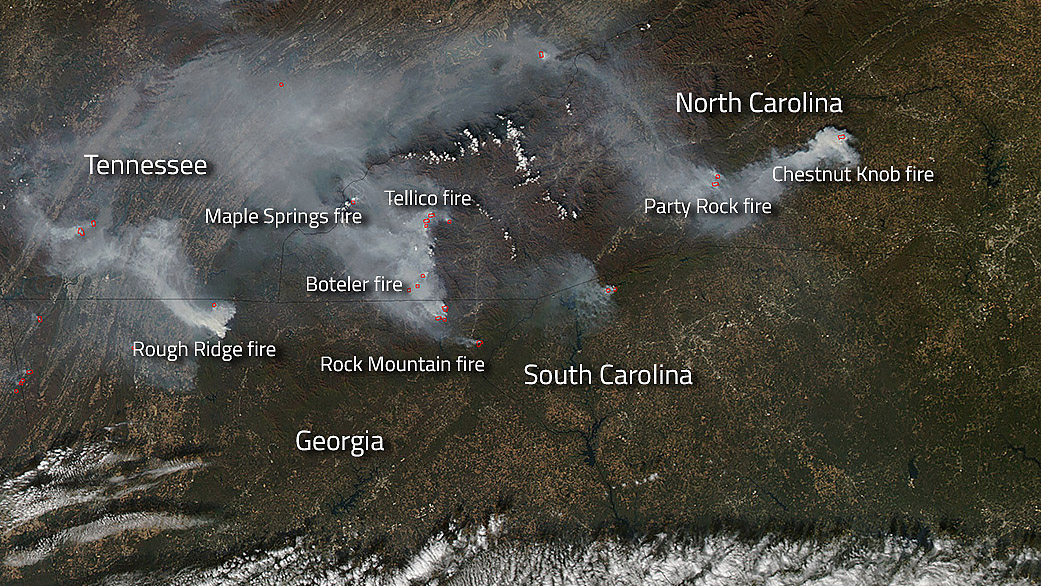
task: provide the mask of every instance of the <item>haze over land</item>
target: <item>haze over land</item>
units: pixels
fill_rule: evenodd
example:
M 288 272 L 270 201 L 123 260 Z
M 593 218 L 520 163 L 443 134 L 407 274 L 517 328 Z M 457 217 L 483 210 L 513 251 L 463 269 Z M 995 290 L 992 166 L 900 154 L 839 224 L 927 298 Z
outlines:
M 1039 9 L 1027 2 L 873 4 L 514 2 L 456 3 L 210 2 L 182 6 L 117 0 L 102 7 L 76 1 L 18 5 L 0 18 L 0 227 L 3 309 L 0 330 L 0 582 L 36 584 L 406 584 L 411 583 L 854 584 L 863 582 L 1017 584 L 1037 581 L 1038 424 L 1037 255 L 1041 201 L 1035 176 L 1041 45 L 1028 33 Z M 826 96 L 843 107 L 798 113 L 676 111 L 677 96 Z M 93 174 L 85 153 L 102 159 L 207 161 L 205 175 Z M 845 169 L 929 171 L 900 181 L 804 179 Z M 556 384 L 554 374 L 590 373 L 589 381 Z M 270 213 L 296 219 L 277 227 L 264 222 Z M 308 223 L 315 214 L 358 221 Z

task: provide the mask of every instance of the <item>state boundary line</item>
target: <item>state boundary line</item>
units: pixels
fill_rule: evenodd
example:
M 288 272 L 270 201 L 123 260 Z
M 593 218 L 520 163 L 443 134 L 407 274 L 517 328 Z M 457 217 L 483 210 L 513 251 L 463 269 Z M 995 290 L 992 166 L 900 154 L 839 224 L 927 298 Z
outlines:
M 89 297 L 80 299 L 66 298 L 1 298 L 5 301 L 10 302 L 24 301 L 29 302 L 57 302 L 148 301 L 199 301 L 218 302 L 223 301 L 237 303 L 270 304 L 304 304 L 327 303 L 383 303 L 406 302 L 430 302 L 447 303 L 453 301 L 537 301 L 545 299 L 597 280 L 598 279 L 594 277 L 538 296 L 524 297 L 474 297 L 470 298 L 458 297 L 445 299 L 435 298 L 391 299 L 317 299 L 283 300 L 216 297 L 217 296 L 171 297 Z
M 549 298 L 588 283 L 599 280 L 595 277 L 538 296 L 522 297 L 459 297 L 443 299 L 434 298 L 386 299 L 303 299 L 296 300 L 241 298 L 233 298 L 214 296 L 154 297 L 135 296 L 70 298 L 30 297 L 1 297 L 4 302 L 95 302 L 118 301 L 199 301 L 218 302 L 222 301 L 247 304 L 288 304 L 347 303 L 448 302 L 459 301 L 537 301 Z M 903 252 L 888 252 L 861 250 L 838 251 L 826 248 L 768 246 L 747 246 L 728 244 L 700 243 L 691 248 L 704 248 L 761 251 L 800 252 L 857 256 L 861 255 L 921 258 L 935 260 L 951 259 L 951 255 L 944 255 Z

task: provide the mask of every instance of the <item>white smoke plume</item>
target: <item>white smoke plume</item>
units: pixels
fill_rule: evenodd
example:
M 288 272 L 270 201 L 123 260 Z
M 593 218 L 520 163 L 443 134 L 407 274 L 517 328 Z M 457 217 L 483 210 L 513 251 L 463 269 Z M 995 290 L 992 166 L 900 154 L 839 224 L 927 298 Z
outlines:
M 822 128 L 800 149 L 788 155 L 782 155 L 775 151 L 768 159 L 749 164 L 731 176 L 720 174 L 720 178 L 716 180 L 717 170 L 697 168 L 691 171 L 687 178 L 690 182 L 689 188 L 679 192 L 682 199 L 693 201 L 700 197 L 715 201 L 724 201 L 730 198 L 742 200 L 746 197 L 751 197 L 758 201 L 777 203 L 791 183 L 774 181 L 774 167 L 783 166 L 794 171 L 799 170 L 803 171 L 818 167 L 827 168 L 851 167 L 861 160 L 852 143 L 856 140 L 850 134 L 831 127 Z M 746 215 L 735 217 L 718 215 L 700 218 L 699 229 L 715 233 L 728 234 L 752 223 L 754 216 Z M 712 187 L 713 182 L 719 183 L 719 187 Z
M 32 222 L 28 230 L 34 237 L 41 239 L 48 250 L 51 262 L 50 269 L 57 274 L 106 278 L 110 276 L 124 275 L 136 281 L 144 294 L 162 302 L 178 320 L 194 329 L 223 338 L 235 311 L 234 305 L 223 301 L 200 300 L 197 283 L 191 277 L 192 271 L 182 251 L 177 226 L 171 221 L 157 219 L 139 228 L 135 227 L 121 230 L 119 237 L 112 237 L 103 230 L 86 229 L 82 226 L 59 226 L 34 209 L 32 201 L 27 198 L 24 203 Z
M 797 152 L 754 163 L 711 187 L 716 169 L 672 154 L 667 128 L 643 107 L 646 98 L 604 63 L 585 56 L 563 57 L 564 51 L 523 31 L 513 31 L 506 40 L 492 42 L 448 65 L 431 54 L 379 73 L 334 66 L 289 68 L 272 59 L 259 68 L 249 39 L 213 50 L 171 70 L 147 74 L 108 97 L 106 124 L 70 145 L 38 144 L 35 159 L 74 160 L 88 152 L 112 158 L 124 156 L 202 158 L 210 160 L 212 175 L 191 180 L 190 200 L 175 208 L 167 202 L 139 206 L 137 218 L 116 222 L 116 204 L 127 196 L 120 181 L 85 180 L 83 164 L 53 165 L 49 173 L 32 176 L 19 207 L 28 240 L 43 243 L 50 256 L 49 270 L 69 278 L 126 275 L 138 288 L 130 294 L 159 299 L 178 321 L 203 334 L 225 336 L 235 311 L 232 292 L 257 291 L 277 277 L 260 268 L 279 265 L 279 300 L 310 298 L 303 290 L 303 275 L 372 280 L 376 275 L 405 282 L 411 293 L 366 292 L 366 308 L 437 339 L 452 334 L 443 318 L 450 264 L 440 257 L 437 239 L 454 211 L 440 206 L 399 207 L 386 204 L 384 189 L 439 193 L 447 187 L 426 173 L 413 151 L 439 153 L 455 147 L 450 138 L 461 130 L 506 126 L 517 164 L 507 172 L 524 178 L 518 186 L 544 181 L 540 164 L 567 164 L 568 152 L 542 153 L 535 150 L 553 139 L 535 132 L 571 132 L 567 145 L 608 145 L 608 159 L 636 178 L 641 187 L 634 200 L 647 196 L 686 200 L 751 196 L 763 201 L 777 201 L 787 186 L 771 181 L 770 167 L 779 162 L 795 168 L 850 163 L 858 158 L 849 141 L 837 142 L 835 129 L 826 128 Z M 331 212 L 347 206 L 364 214 L 362 225 L 281 228 L 212 226 L 203 221 L 206 208 Z M 581 93 L 598 115 L 571 116 L 571 101 L 558 120 L 541 121 L 521 145 L 517 127 L 505 113 L 520 111 L 525 105 Z M 520 266 L 523 251 L 507 215 L 499 227 L 518 266 L 495 266 L 496 277 L 508 290 L 546 258 L 529 258 Z M 99 208 L 97 229 L 79 238 L 61 203 L 81 187 Z M 695 218 L 695 233 L 730 234 L 755 220 L 751 216 Z M 216 286 L 200 276 L 218 271 L 224 274 Z M 477 200 L 516 197 L 490 190 Z M 229 254 L 200 255 L 212 243 Z M 577 205 L 570 201 L 561 213 L 577 218 Z M 199 257 L 220 265 L 192 266 Z M 52 191 L 61 194 L 57 205 L 48 196 Z M 582 281 L 576 273 L 564 285 Z M 432 211 L 437 220 L 423 226 Z M 537 235 L 544 226 L 528 226 Z M 599 197 L 618 197 L 608 190 Z
M 51 203 L 45 194 L 59 185 L 82 182 L 85 169 L 75 163 L 54 177 L 33 177 L 34 190 L 23 195 L 27 232 L 47 244 L 52 258 L 51 271 L 71 277 L 125 271 L 145 286 L 144 295 L 160 298 L 180 321 L 223 337 L 235 307 L 183 299 L 205 296 L 177 240 L 221 240 L 231 228 L 203 224 L 204 208 L 326 211 L 347 205 L 364 214 L 362 225 L 309 227 L 292 236 L 291 245 L 331 251 L 339 263 L 313 269 L 320 275 L 370 279 L 377 274 L 422 287 L 410 294 L 370 293 L 367 297 L 391 302 L 378 306 L 421 331 L 440 332 L 437 320 L 445 293 L 434 258 L 435 234 L 451 213 L 441 206 L 402 207 L 387 205 L 384 189 L 441 192 L 444 188 L 413 170 L 413 162 L 393 154 L 425 136 L 437 137 L 466 122 L 480 122 L 529 94 L 525 61 L 515 59 L 519 44 L 528 56 L 535 54 L 536 42 L 526 36 L 445 72 L 424 67 L 376 75 L 333 69 L 290 71 L 277 67 L 256 72 L 242 51 L 233 49 L 197 58 L 170 72 L 135 81 L 138 91 L 128 88 L 113 94 L 109 123 L 71 147 L 42 145 L 37 158 L 73 159 L 88 151 L 116 159 L 129 152 L 142 157 L 169 156 L 209 159 L 213 172 L 201 181 L 208 196 L 182 209 L 182 234 L 173 229 L 174 220 L 151 220 L 144 227 L 112 226 L 110 207 L 117 197 L 118 181 L 112 180 L 93 187 L 101 207 L 97 229 L 113 235 L 107 240 L 76 239 L 75 229 L 49 221 L 40 210 Z M 280 254 L 279 245 L 290 230 L 258 226 L 244 231 L 264 231 L 266 248 L 251 247 L 252 258 L 239 257 L 223 268 L 247 279 L 264 258 Z M 286 287 L 293 293 L 303 288 L 297 279 Z M 437 219 L 423 226 L 431 211 Z

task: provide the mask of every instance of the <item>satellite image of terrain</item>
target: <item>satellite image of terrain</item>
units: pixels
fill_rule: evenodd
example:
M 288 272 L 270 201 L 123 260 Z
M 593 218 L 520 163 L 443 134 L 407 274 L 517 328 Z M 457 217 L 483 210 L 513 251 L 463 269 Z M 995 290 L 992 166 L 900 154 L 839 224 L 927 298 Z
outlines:
M 1035 0 L 784 0 L 384 0 L 4 0 L 0 13 L 0 585 L 687 585 L 1007 585 L 1041 583 L 1041 112 L 1041 5 Z

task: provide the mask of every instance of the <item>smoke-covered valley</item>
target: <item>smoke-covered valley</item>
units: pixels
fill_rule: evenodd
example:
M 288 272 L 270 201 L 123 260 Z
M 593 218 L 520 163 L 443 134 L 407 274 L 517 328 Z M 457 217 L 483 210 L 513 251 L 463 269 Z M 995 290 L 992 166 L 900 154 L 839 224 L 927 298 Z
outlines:
M 235 325 L 237 300 L 301 300 L 301 273 L 368 278 L 375 274 L 423 286 L 409 294 L 369 294 L 386 314 L 407 331 L 438 339 L 452 334 L 443 309 L 455 299 L 479 300 L 509 299 L 520 288 L 537 297 L 553 290 L 532 291 L 524 276 L 564 251 L 581 257 L 604 245 L 574 229 L 589 197 L 611 213 L 637 206 L 640 197 L 656 195 L 690 199 L 740 194 L 775 202 L 786 187 L 767 176 L 774 159 L 805 169 L 822 162 L 849 164 L 857 159 L 848 143 L 836 144 L 833 130 L 822 131 L 797 152 L 781 144 L 771 160 L 760 160 L 721 180 L 723 189 L 710 189 L 715 167 L 671 154 L 680 137 L 670 138 L 670 125 L 641 114 L 632 124 L 619 123 L 627 109 L 646 110 L 640 102 L 656 99 L 626 86 L 609 59 L 596 60 L 518 30 L 504 41 L 488 43 L 475 57 L 447 65 L 428 55 L 406 70 L 358 72 L 339 67 L 291 66 L 255 68 L 254 41 L 214 47 L 181 66 L 148 73 L 96 105 L 108 113 L 103 124 L 86 137 L 53 137 L 28 146 L 25 160 L 14 167 L 22 185 L 13 197 L 28 260 L 39 249 L 47 271 L 81 287 L 80 297 L 154 299 L 164 309 L 126 317 L 117 339 L 160 329 L 195 337 L 222 336 Z M 314 211 L 349 207 L 364 214 L 363 225 L 272 230 L 263 226 L 232 229 L 203 223 L 205 208 L 235 210 L 243 208 Z M 164 156 L 207 159 L 214 170 L 207 177 L 172 179 L 88 175 L 82 156 L 91 152 L 112 158 Z M 594 164 L 628 177 L 634 192 L 576 193 L 546 175 L 567 175 L 570 160 L 597 148 L 602 153 Z M 478 203 L 470 208 L 420 208 L 389 206 L 383 199 L 384 189 L 469 192 Z M 457 252 L 438 247 L 440 237 L 485 222 L 492 230 L 471 229 L 469 239 L 500 233 L 503 239 L 470 242 L 480 262 L 460 263 Z M 730 219 L 702 217 L 690 222 L 690 237 L 731 234 L 753 220 L 749 216 Z M 493 177 L 467 176 L 468 164 L 493 171 Z M 553 286 L 564 288 L 589 278 L 565 279 Z M 496 267 L 471 274 L 474 265 Z M 472 303 L 465 300 L 463 314 L 472 313 Z

